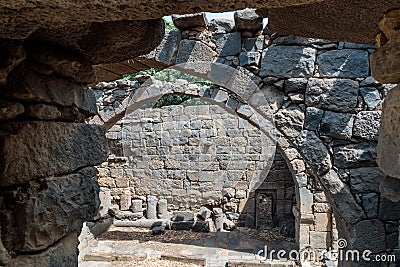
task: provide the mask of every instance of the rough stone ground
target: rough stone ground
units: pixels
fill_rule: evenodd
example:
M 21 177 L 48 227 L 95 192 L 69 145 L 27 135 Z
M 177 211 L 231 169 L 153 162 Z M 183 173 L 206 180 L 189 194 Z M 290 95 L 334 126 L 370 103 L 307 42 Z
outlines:
M 188 231 L 166 231 L 165 235 L 154 236 L 149 232 L 144 230 L 140 231 L 130 228 L 112 227 L 109 231 L 99 236 L 91 245 L 91 249 L 85 256 L 83 261 L 80 265 L 81 267 L 104 266 L 167 266 L 171 267 L 180 266 L 190 267 L 199 266 L 270 266 L 265 263 L 272 263 L 276 262 L 279 266 L 295 266 L 293 262 L 269 261 L 259 261 L 255 255 L 258 251 L 264 249 L 266 244 L 270 252 L 273 248 L 277 251 L 281 249 L 288 251 L 297 248 L 293 240 L 280 236 L 276 230 L 267 230 L 259 231 L 247 229 L 230 232 L 197 233 Z

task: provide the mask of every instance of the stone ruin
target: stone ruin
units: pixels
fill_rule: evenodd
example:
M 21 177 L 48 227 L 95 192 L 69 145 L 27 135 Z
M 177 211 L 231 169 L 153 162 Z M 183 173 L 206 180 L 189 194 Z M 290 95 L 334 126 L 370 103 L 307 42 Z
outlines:
M 278 148 L 292 174 L 296 189 L 296 231 L 299 244 L 306 244 L 312 240 L 324 240 L 328 235 L 316 234 L 317 213 L 313 213 L 314 201 L 330 202 L 340 237 L 346 238 L 351 249 L 370 249 L 375 253 L 397 253 L 399 208 L 399 183 L 398 87 L 391 88 L 380 83 L 399 83 L 398 45 L 399 1 L 308 1 L 293 1 L 245 2 L 224 1 L 211 5 L 207 2 L 182 2 L 179 6 L 171 1 L 160 4 L 156 1 L 143 5 L 137 2 L 119 3 L 111 2 L 87 5 L 65 1 L 50 4 L 42 2 L 36 4 L 13 1 L 0 4 L 2 26 L 0 30 L 2 58 L 0 70 L 1 116 L 1 195 L 0 199 L 1 219 L 0 263 L 9 266 L 77 266 L 78 237 L 83 222 L 95 217 L 99 204 L 96 166 L 105 161 L 107 152 L 104 127 L 85 123 L 85 119 L 97 113 L 93 91 L 85 87 L 89 84 L 117 79 L 122 74 L 149 67 L 170 65 L 194 60 L 201 55 L 204 61 L 217 59 L 220 64 L 240 65 L 263 79 L 263 85 L 284 93 L 282 106 L 275 111 L 276 126 L 282 135 L 278 140 Z M 281 33 L 378 45 L 375 53 L 372 47 L 343 42 L 316 43 L 314 39 L 280 37 L 282 44 L 268 32 L 264 32 L 263 53 L 240 54 L 243 43 L 239 44 L 238 54 L 232 55 L 224 44 L 258 36 L 259 30 L 240 29 L 241 35 L 222 26 L 219 38 L 199 29 L 169 35 L 172 49 L 156 50 L 144 57 L 137 57 L 149 52 L 159 44 L 163 35 L 161 16 L 176 13 L 236 10 L 247 6 L 257 8 L 257 13 L 270 17 L 270 28 Z M 121 117 L 116 105 L 98 113 L 109 130 Z M 290 60 L 281 65 L 267 64 L 287 59 L 300 60 L 296 55 L 300 55 L 301 63 L 295 71 L 286 68 Z M 359 63 L 350 67 L 342 61 L 345 56 Z M 226 99 L 215 99 L 214 104 L 226 105 Z M 355 266 L 359 263 L 340 262 L 340 266 Z M 314 189 L 324 192 L 318 199 Z M 290 85 L 301 90 L 289 92 Z M 268 46 L 273 41 L 275 45 L 265 49 L 264 44 Z M 301 77 L 290 77 L 297 72 Z M 114 117 L 110 122 L 105 116 Z M 325 60 L 334 64 L 322 64 Z M 376 161 L 383 172 L 378 171 Z M 382 112 L 379 126 L 380 108 Z
M 114 214 L 117 219 L 137 220 L 130 208 L 138 198 L 145 204 L 149 197 L 166 200 L 171 219 L 178 209 L 191 217 L 201 209 L 221 209 L 225 213 L 227 229 L 231 229 L 231 222 L 239 226 L 261 226 L 269 221 L 276 226 L 292 226 L 300 249 L 307 245 L 320 249 L 336 248 L 339 236 L 336 228 L 360 220 L 358 245 L 374 240 L 374 251 L 397 251 L 397 232 L 391 232 L 398 224 L 393 205 L 387 206 L 388 200 L 379 193 L 379 185 L 385 176 L 374 161 L 383 100 L 394 84 L 381 84 L 370 76 L 369 57 L 375 50 L 374 46 L 290 36 L 279 36 L 268 31 L 260 32 L 261 21 L 243 31 L 231 21 L 214 20 L 206 24 L 203 14 L 175 18 L 175 24 L 182 29 L 168 32 L 157 49 L 139 59 L 141 63 L 151 66 L 169 65 L 206 60 L 238 70 L 238 77 L 230 78 L 238 81 L 242 74 L 252 78 L 267 100 L 268 110 L 273 116 L 276 127 L 282 135 L 277 144 L 277 151 L 269 173 L 263 174 L 263 163 L 256 181 L 242 177 L 253 168 L 257 170 L 261 161 L 248 161 L 241 167 L 240 161 L 249 150 L 261 157 L 274 153 L 265 145 L 253 147 L 250 143 L 260 144 L 252 136 L 261 126 L 239 111 L 240 104 L 232 107 L 227 89 L 216 86 L 204 90 L 184 81 L 165 83 L 150 79 L 150 87 L 145 83 L 122 80 L 98 84 L 93 88 L 101 92 L 98 102 L 98 115 L 92 119 L 92 123 L 104 123 L 108 129 L 106 134 L 110 156 L 108 161 L 99 166 L 99 183 L 108 203 L 101 213 L 106 214 L 110 203 L 117 204 L 120 211 Z M 133 103 L 133 117 L 125 118 L 129 96 L 144 87 L 147 93 L 141 104 L 163 95 L 163 85 L 169 93 L 187 94 L 209 102 L 211 105 L 189 106 L 169 106 L 159 109 L 143 108 Z M 195 171 L 184 159 L 186 150 L 191 152 L 192 138 L 206 142 L 211 137 L 216 150 L 215 159 L 221 158 L 224 146 L 222 138 L 234 144 L 235 152 L 229 157 L 235 164 L 224 166 L 223 160 L 210 161 Z M 275 209 L 267 217 L 258 214 L 257 197 L 271 197 Z M 128 140 L 136 143 L 134 150 L 124 154 L 124 143 Z M 165 156 L 160 150 L 170 147 L 180 151 Z M 325 185 L 329 188 L 333 202 L 329 202 L 324 190 Z M 221 78 L 218 74 L 211 73 L 207 76 L 211 81 Z M 373 228 L 379 238 L 368 235 Z M 124 129 L 124 123 L 129 125 L 129 120 L 137 122 Z M 190 229 L 193 222 L 178 229 Z M 255 223 L 259 217 L 264 219 L 263 223 Z M 288 224 L 281 218 L 289 218 Z M 131 223 L 117 222 L 125 226 Z M 251 99 L 244 103 L 251 105 Z M 177 161 L 176 154 L 182 157 Z M 292 216 L 295 222 L 289 223 Z M 200 166 L 194 159 L 193 164 Z M 236 84 L 230 80 L 227 84 Z

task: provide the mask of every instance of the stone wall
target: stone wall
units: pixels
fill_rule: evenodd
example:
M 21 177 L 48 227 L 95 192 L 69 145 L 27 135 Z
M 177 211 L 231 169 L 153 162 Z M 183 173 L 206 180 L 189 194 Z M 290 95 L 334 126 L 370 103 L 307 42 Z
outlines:
M 99 204 L 96 166 L 105 160 L 107 151 L 104 126 L 85 124 L 85 118 L 96 114 L 96 99 L 92 90 L 86 88 L 86 84 L 93 80 L 94 72 L 90 65 L 77 55 L 70 55 L 62 49 L 44 45 L 38 46 L 17 41 L 1 40 L 2 58 L 0 85 L 0 121 L 1 125 L 0 136 L 0 225 L 1 232 L 0 245 L 0 265 L 15 266 L 76 266 L 78 238 L 83 222 L 91 219 L 96 215 Z
M 373 253 L 396 253 L 399 244 L 391 241 L 398 231 L 392 232 L 398 225 L 397 203 L 393 203 L 380 194 L 379 185 L 384 176 L 376 164 L 376 147 L 382 103 L 387 94 L 394 85 L 382 85 L 370 76 L 369 57 L 375 50 L 373 46 L 289 36 L 279 36 L 266 30 L 260 36 L 260 32 L 248 30 L 236 32 L 233 22 L 216 20 L 210 22 L 206 28 L 184 28 L 180 31 L 172 31 L 165 38 L 171 41 L 168 46 L 162 45 L 151 54 L 141 59 L 151 66 L 153 61 L 171 65 L 189 61 L 208 60 L 227 65 L 251 77 L 255 81 L 269 102 L 269 107 L 273 112 L 276 126 L 285 139 L 278 143 L 298 186 L 296 189 L 298 217 L 300 222 L 297 232 L 302 244 L 329 244 L 328 240 L 337 240 L 337 233 L 319 229 L 318 222 L 324 221 L 324 225 L 338 225 L 339 235 L 347 239 L 351 248 L 364 248 L 366 243 L 373 243 Z M 200 90 L 199 97 L 209 97 L 223 105 L 227 105 L 227 99 L 219 99 L 204 95 Z M 211 80 L 224 77 L 214 72 L 206 76 Z M 336 221 L 331 218 L 327 201 L 332 206 Z M 100 104 L 100 119 L 105 115 Z M 115 115 L 110 117 L 118 117 L 119 112 L 112 108 Z M 377 235 L 367 235 L 368 231 L 374 231 Z M 234 82 L 228 81 L 225 85 L 230 85 Z M 378 241 L 371 240 L 378 236 Z M 387 213 L 393 214 L 388 218 Z M 319 195 L 323 191 L 326 195 Z
M 275 164 L 274 153 L 276 147 L 274 143 L 248 122 L 215 105 L 192 105 L 166 106 L 160 109 L 153 108 L 139 109 L 114 125 L 106 134 L 110 152 L 114 152 L 109 162 L 99 167 L 99 185 L 111 188 L 111 194 L 118 199 L 127 190 L 132 198 L 144 198 L 151 195 L 168 200 L 168 210 L 197 210 L 204 205 L 212 206 L 219 205 L 226 211 L 254 216 L 255 208 L 254 192 L 261 186 L 276 189 L 263 183 L 268 174 L 272 182 L 284 182 L 280 188 L 292 187 L 292 192 L 287 194 L 286 199 L 291 201 L 286 213 L 291 214 L 294 191 L 292 177 L 285 163 L 281 166 L 282 172 L 279 172 L 279 163 Z M 127 164 L 117 164 L 115 157 L 129 157 Z M 130 148 L 126 146 L 122 155 L 123 143 L 137 144 Z M 279 191 L 280 200 L 284 200 L 285 194 Z M 275 171 L 270 173 L 271 161 Z M 119 205 L 122 210 L 130 208 Z

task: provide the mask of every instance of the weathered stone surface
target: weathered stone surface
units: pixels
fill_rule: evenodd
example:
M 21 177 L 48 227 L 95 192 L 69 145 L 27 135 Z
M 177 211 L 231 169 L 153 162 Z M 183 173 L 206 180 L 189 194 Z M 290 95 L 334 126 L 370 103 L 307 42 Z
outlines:
M 263 26 L 263 18 L 256 13 L 254 9 L 246 8 L 246 9 L 238 11 L 237 10 L 234 14 L 235 25 L 238 31 L 246 31 L 257 32 L 262 30 Z
M 340 168 L 350 168 L 366 166 L 375 166 L 376 164 L 375 160 L 376 154 L 376 145 L 373 143 L 360 143 L 358 144 L 352 144 L 343 146 L 339 146 L 334 148 L 334 165 Z
M 262 57 L 261 64 L 261 69 L 259 75 L 262 77 L 270 76 L 279 77 L 295 78 L 296 77 L 310 77 L 313 73 L 314 69 L 314 65 L 316 54 L 316 50 L 312 48 L 308 47 L 294 46 L 274 46 L 264 50 Z
M 370 110 L 374 109 L 380 105 L 382 101 L 381 98 L 380 92 L 375 88 L 363 87 L 364 88 L 360 88 L 360 92 L 363 99 L 369 110 Z
M 213 19 L 209 22 L 208 27 L 208 29 L 211 31 L 217 33 L 215 34 L 228 33 L 234 30 L 235 24 L 234 20 L 228 19 Z
M 185 2 L 179 3 L 171 0 L 150 2 L 145 5 L 141 2 L 124 1 L 120 2 L 103 2 L 89 5 L 86 3 L 77 3 L 69 1 L 64 1 L 51 4 L 42 0 L 38 6 L 23 2 L 19 2 L 5 3 L 0 6 L 1 12 L 1 25 L 8 25 L 0 31 L 0 37 L 18 39 L 25 38 L 31 33 L 38 28 L 48 28 L 61 27 L 68 24 L 74 26 L 90 22 L 98 22 L 122 20 L 144 20 L 155 19 L 172 14 L 186 14 L 197 13 L 202 11 L 215 12 L 225 12 L 229 10 L 238 10 L 250 6 L 257 8 L 283 7 L 295 4 L 302 4 L 315 2 L 315 0 L 306 0 L 296 1 L 290 0 L 280 1 L 276 0 L 267 2 L 247 1 L 220 1 L 212 3 L 206 1 L 194 2 Z M 145 33 L 148 31 L 139 31 Z
M 379 189 L 383 196 L 393 202 L 398 202 L 400 199 L 400 180 L 392 177 L 386 176 L 381 182 Z
M 176 15 L 172 15 L 172 20 L 174 24 L 177 28 L 182 30 L 195 28 L 197 27 L 206 29 L 207 21 L 205 14 L 206 13 L 194 13 L 196 14 Z
M 338 212 L 345 221 L 349 223 L 353 223 L 365 218 L 364 210 L 358 205 L 350 191 L 349 187 L 341 181 L 339 177 L 335 171 L 331 170 L 331 171 L 324 175 L 320 177 L 321 182 L 328 192 L 327 196 L 331 203 L 333 204 L 333 208 Z
M 44 104 L 37 104 L 35 105 L 29 105 L 26 110 L 26 114 L 25 115 L 29 116 L 31 118 L 41 120 L 54 120 L 59 119 L 62 115 L 60 111 L 59 111 L 57 107 Z
M 72 172 L 82 167 L 96 165 L 102 163 L 106 158 L 106 147 L 104 127 L 95 125 L 73 123 L 51 122 L 38 122 L 25 123 L 19 122 L 3 124 L 2 128 L 11 131 L 10 135 L 2 136 L 3 148 L 0 155 L 1 161 L 0 168 L 2 177 L 0 185 L 4 186 L 24 183 L 37 178 L 44 177 Z
M 345 113 L 338 113 L 327 111 L 323 115 L 322 121 L 320 126 L 321 134 L 333 137 L 333 138 L 350 140 L 352 136 L 353 129 L 354 115 Z
M 355 239 L 353 243 L 353 249 L 358 249 L 360 252 L 367 249 L 372 251 L 372 253 L 380 253 L 386 251 L 386 246 L 385 229 L 384 225 L 381 221 L 376 219 L 366 220 L 359 222 L 355 225 L 355 230 L 354 237 Z
M 379 111 L 362 111 L 357 114 L 355 118 L 353 132 L 354 136 L 356 136 L 369 140 L 377 140 L 378 138 L 378 134 L 380 123 L 381 116 L 381 112 Z
M 92 115 L 97 114 L 96 99 L 92 90 L 88 89 L 72 80 L 67 78 L 63 78 L 55 74 L 47 75 L 40 74 L 32 70 L 28 67 L 20 66 L 20 68 L 9 75 L 9 82 L 7 86 L 10 90 L 2 91 L 0 94 L 17 99 L 25 101 L 31 101 L 58 104 L 64 106 L 74 106 Z
M 197 216 L 204 220 L 206 220 L 211 217 L 212 211 L 208 209 L 209 208 L 203 206 L 203 208 L 202 206 L 197 214 Z
M 24 107 L 21 103 L 9 101 L 0 101 L 0 121 L 3 120 L 9 120 L 14 118 L 21 114 L 25 111 Z
M 136 20 L 126 20 L 118 19 L 118 21 L 108 21 L 100 23 L 83 23 L 79 25 L 73 25 L 73 23 L 51 27 L 51 29 L 38 29 L 30 38 L 48 42 L 58 46 L 65 47 L 83 55 L 91 64 L 116 63 L 131 59 L 137 56 L 144 55 L 154 49 L 162 40 L 164 33 L 164 22 L 160 19 L 156 19 L 144 21 Z M 147 34 L 136 34 L 142 32 Z
M 382 83 L 392 83 L 396 84 L 400 82 L 400 78 L 399 61 L 400 53 L 399 49 L 400 31 L 396 29 L 391 35 L 390 39 L 374 53 L 371 56 L 371 68 L 372 76 Z
M 353 78 L 362 77 L 367 77 L 369 74 L 369 59 L 368 52 L 359 50 L 342 49 L 340 50 L 328 51 L 318 56 L 316 63 L 318 66 L 318 72 L 319 76 L 324 77 Z
M 174 63 L 179 44 L 180 44 L 181 39 L 181 35 L 180 31 L 175 30 L 173 31 L 169 31 L 164 37 L 160 44 L 155 50 L 155 60 L 159 62 L 161 62 L 168 65 L 172 65 Z
M 307 36 L 332 40 L 346 40 L 352 42 L 374 44 L 376 35 L 379 32 L 378 23 L 383 15 L 389 10 L 399 9 L 400 5 L 396 0 L 383 1 L 355 2 L 343 0 L 333 0 L 329 1 L 316 2 L 308 5 L 298 5 L 284 8 L 262 9 L 257 12 L 269 18 L 269 27 L 274 31 L 284 34 Z M 303 16 L 303 19 L 298 19 Z
M 22 41 L 18 40 L 12 40 L 0 39 L 0 53 L 2 56 L 2 61 L 0 64 L 0 85 L 6 84 L 8 74 L 25 59 L 25 50 L 22 44 Z
M 96 171 L 93 167 L 79 173 L 56 177 L 47 178 L 43 180 L 30 182 L 26 187 L 27 190 L 20 190 L 16 192 L 6 191 L 8 205 L 14 206 L 14 212 L 11 217 L 13 221 L 2 220 L 2 229 L 6 229 L 10 233 L 15 233 L 17 236 L 10 235 L 6 246 L 15 251 L 36 251 L 45 249 L 49 246 L 69 233 L 76 231 L 80 231 L 83 221 L 92 219 L 96 214 L 100 203 L 98 197 L 99 189 L 95 179 Z M 17 201 L 17 199 L 25 201 Z
M 140 199 L 134 199 L 133 201 L 132 199 L 131 208 L 132 212 L 137 213 L 137 212 L 141 212 L 143 211 L 142 204 L 143 206 L 143 201 Z
M 277 128 L 286 135 L 291 138 L 295 138 L 296 137 L 300 134 L 303 129 L 304 119 L 304 114 L 302 110 L 296 105 L 292 105 L 288 107 L 289 108 L 279 110 L 276 114 L 275 117 L 275 123 Z
M 217 54 L 221 57 L 229 56 L 233 56 L 239 54 L 241 51 L 241 34 L 237 32 L 233 33 L 221 34 L 216 35 L 213 37 L 215 41 Z
M 350 183 L 351 189 L 353 193 L 361 193 L 374 192 L 379 193 L 379 186 L 381 182 L 385 176 L 383 172 L 378 169 L 380 168 L 374 167 L 367 167 L 363 168 L 349 169 L 350 177 Z
M 161 199 L 158 201 L 157 210 L 157 217 L 160 219 L 166 219 L 168 218 L 167 201 L 166 199 Z
M 381 120 L 381 124 L 379 132 L 379 139 L 377 148 L 377 152 L 378 156 L 377 161 L 380 168 L 389 176 L 396 178 L 400 178 L 400 168 L 397 166 L 400 166 L 400 128 L 398 124 L 400 120 L 400 112 L 398 112 L 400 95 L 400 86 L 397 86 L 389 91 L 384 103 L 383 108 Z
M 301 134 L 298 136 L 294 142 L 298 148 L 300 152 L 305 158 L 307 162 L 313 169 L 318 175 L 322 175 L 326 173 L 330 170 L 331 166 L 331 161 L 330 156 L 327 149 L 322 142 L 316 135 L 315 133 L 311 131 L 303 130 Z
M 35 61 L 46 66 L 52 71 L 56 73 L 61 76 L 71 78 L 80 83 L 90 83 L 94 82 L 96 78 L 92 67 L 89 62 L 82 57 L 75 54 L 59 48 L 55 46 L 47 45 L 42 44 L 44 43 L 34 43 L 30 43 L 27 49 L 27 55 L 30 59 Z
M 311 78 L 308 82 L 305 98 L 306 100 L 306 104 L 309 106 L 325 109 L 328 109 L 333 111 L 346 112 L 350 111 L 357 106 L 358 87 L 358 83 L 354 81 L 345 79 L 321 79 Z
M 149 219 L 157 219 L 157 204 L 158 200 L 156 196 L 147 196 L 147 207 L 146 218 Z
M 268 103 L 268 107 L 269 105 L 271 113 L 276 113 L 280 108 L 281 110 L 284 100 L 284 93 L 276 88 L 275 86 L 269 85 L 264 85 L 261 89 L 262 94 L 264 95 L 265 99 Z M 260 107 L 261 109 L 261 104 Z
M 18 256 L 11 261 L 8 265 L 13 267 L 22 266 L 78 266 L 78 252 L 77 248 L 79 243 L 78 238 L 78 233 L 74 232 L 63 238 L 55 245 L 50 247 L 44 251 L 37 254 L 29 255 L 30 254 Z
M 176 60 L 176 64 L 186 63 L 199 62 L 199 61 L 210 62 L 214 59 L 213 58 L 215 52 L 210 48 L 201 42 L 197 41 L 189 40 L 186 39 L 181 41 L 179 45 L 178 52 Z
M 304 128 L 311 131 L 316 131 L 318 128 L 324 114 L 324 111 L 320 109 L 312 107 L 308 107 L 306 110 Z

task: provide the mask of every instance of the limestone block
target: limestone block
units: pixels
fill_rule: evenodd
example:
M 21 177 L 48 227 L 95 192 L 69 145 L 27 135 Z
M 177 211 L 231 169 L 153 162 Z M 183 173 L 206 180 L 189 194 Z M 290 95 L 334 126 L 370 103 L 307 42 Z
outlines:
M 330 231 L 332 226 L 331 225 L 331 214 L 329 213 L 316 213 L 314 214 L 315 218 L 315 231 L 322 231 L 320 232 L 326 231 Z
M 128 189 L 124 189 L 122 194 L 120 196 L 120 210 L 122 211 L 126 211 L 130 209 L 132 196 L 130 190 Z
M 336 167 L 343 168 L 352 168 L 366 166 L 376 166 L 375 158 L 376 152 L 376 146 L 374 143 L 370 143 L 364 142 L 366 143 L 352 144 L 342 146 L 338 146 L 334 148 L 334 163 Z
M 147 196 L 147 211 L 146 215 L 147 219 L 157 219 L 157 204 L 158 200 L 157 197 L 153 196 Z
M 219 57 L 223 57 L 230 56 L 238 55 L 241 51 L 241 34 L 237 32 L 234 33 L 231 33 L 214 35 L 213 39 L 214 38 L 216 46 L 216 51 Z
M 369 140 L 377 140 L 378 138 L 378 133 L 380 125 L 381 113 L 380 111 L 362 111 L 357 114 L 354 123 L 353 133 L 355 137 L 356 136 Z
M 140 199 L 133 199 L 131 203 L 131 209 L 133 213 L 142 212 L 143 210 L 142 205 L 143 207 L 143 201 Z
M 299 208 L 301 214 L 312 214 L 313 196 L 312 192 L 306 188 L 302 187 L 304 188 L 299 188 L 300 208 L 300 210 Z
M 97 165 L 105 161 L 107 148 L 106 147 L 104 126 L 74 123 L 52 122 L 37 121 L 25 123 L 21 122 L 10 123 L 3 125 L 3 129 L 8 129 L 13 133 L 10 135 L 3 136 L 3 147 L 0 156 L 2 164 L 0 171 L 2 178 L 0 182 L 2 186 L 24 183 L 37 178 L 72 172 L 81 167 Z
M 358 95 L 359 87 L 358 83 L 352 80 L 344 79 L 323 79 L 311 78 L 308 82 L 306 93 L 305 97 L 307 106 L 309 106 L 341 112 L 348 112 L 354 109 L 357 105 L 357 99 Z
M 108 212 L 108 211 L 111 206 L 111 198 L 112 200 L 110 189 L 108 188 L 101 187 L 100 190 L 99 195 L 100 205 L 98 213 L 99 216 L 102 217 L 109 213 Z
M 316 249 L 324 249 L 329 246 L 331 241 L 330 232 L 324 232 L 314 231 L 310 231 L 310 246 Z
M 314 65 L 316 54 L 316 50 L 312 48 L 307 47 L 295 46 L 275 46 L 264 49 L 261 62 L 261 67 L 259 75 L 262 77 L 272 76 L 277 77 L 285 77 L 290 78 L 305 77 L 307 78 L 313 75 L 314 69 Z
M 157 217 L 160 219 L 167 219 L 169 217 L 167 207 L 167 200 L 165 199 L 161 199 L 158 201 L 157 210 Z
M 352 136 L 353 132 L 354 115 L 350 114 L 342 113 L 338 113 L 326 111 L 322 119 L 320 127 L 321 134 L 332 137 L 338 139 L 343 139 L 350 140 Z
M 235 25 L 237 30 L 240 31 L 246 31 L 257 32 L 262 30 L 263 26 L 263 17 L 257 14 L 255 9 L 245 8 L 247 9 L 236 11 L 234 14 Z
M 340 50 L 336 50 L 328 51 L 319 55 L 317 58 L 316 64 L 318 65 L 318 73 L 320 77 L 329 77 L 348 78 L 352 78 L 365 77 L 369 76 L 369 56 L 367 51 L 346 49 L 342 49 Z

